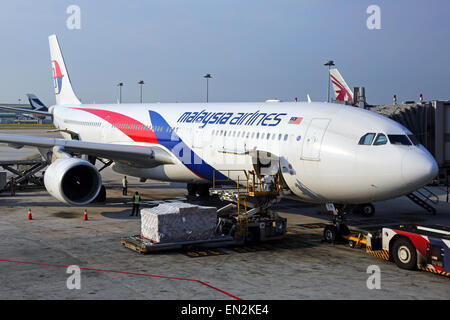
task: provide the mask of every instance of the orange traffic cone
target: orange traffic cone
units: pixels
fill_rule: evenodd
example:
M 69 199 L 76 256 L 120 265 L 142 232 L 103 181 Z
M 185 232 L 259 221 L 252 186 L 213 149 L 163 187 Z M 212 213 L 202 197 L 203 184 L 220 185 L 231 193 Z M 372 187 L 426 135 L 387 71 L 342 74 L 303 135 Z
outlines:
M 28 209 L 28 220 L 32 220 L 32 218 L 31 209 Z
M 85 208 L 84 213 L 83 221 L 88 221 L 88 218 L 87 211 Z

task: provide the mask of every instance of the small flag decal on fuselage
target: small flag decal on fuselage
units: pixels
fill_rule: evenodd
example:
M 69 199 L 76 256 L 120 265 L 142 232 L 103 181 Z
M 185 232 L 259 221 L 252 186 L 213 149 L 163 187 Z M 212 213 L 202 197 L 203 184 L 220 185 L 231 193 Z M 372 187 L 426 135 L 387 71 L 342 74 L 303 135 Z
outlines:
M 301 117 L 291 117 L 288 123 L 289 124 L 300 124 L 303 118 Z

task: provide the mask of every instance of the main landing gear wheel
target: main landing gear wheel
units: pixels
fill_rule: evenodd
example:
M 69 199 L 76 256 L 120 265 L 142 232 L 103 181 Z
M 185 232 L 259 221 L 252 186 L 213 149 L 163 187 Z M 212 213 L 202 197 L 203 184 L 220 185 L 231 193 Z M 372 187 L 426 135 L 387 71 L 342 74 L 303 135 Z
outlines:
M 415 248 L 411 242 L 407 239 L 403 238 L 398 238 L 395 242 L 392 249 L 393 253 L 393 258 L 398 267 L 404 269 L 411 270 L 415 270 L 417 267 L 417 253 Z
M 106 201 L 106 189 L 104 185 L 102 185 L 99 192 L 97 196 L 94 200 L 93 202 L 100 203 L 102 203 Z
M 197 190 L 197 186 L 196 184 L 188 183 L 187 186 L 188 195 L 191 196 L 195 197 L 196 195 Z
M 200 197 L 205 198 L 209 197 L 209 191 L 210 185 L 208 184 L 198 184 L 197 186 L 197 190 Z

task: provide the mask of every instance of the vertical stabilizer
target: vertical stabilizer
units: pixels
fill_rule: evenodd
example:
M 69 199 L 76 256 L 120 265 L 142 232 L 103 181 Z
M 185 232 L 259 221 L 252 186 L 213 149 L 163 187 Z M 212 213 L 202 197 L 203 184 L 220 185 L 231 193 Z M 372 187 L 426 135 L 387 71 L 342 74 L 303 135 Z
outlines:
M 32 94 L 27 94 L 28 99 L 30 104 L 31 105 L 33 110 L 39 111 L 43 111 L 47 112 L 48 110 L 48 108 L 40 101 L 36 95 Z
M 333 85 L 333 89 L 337 101 L 344 101 L 353 102 L 353 93 L 350 89 L 338 70 L 338 69 L 334 68 L 330 69 L 330 73 L 331 81 Z
M 70 80 L 60 48 L 56 35 L 50 35 L 49 40 L 51 60 L 53 75 L 54 84 L 56 100 L 56 104 L 81 104 L 81 103 L 74 93 Z

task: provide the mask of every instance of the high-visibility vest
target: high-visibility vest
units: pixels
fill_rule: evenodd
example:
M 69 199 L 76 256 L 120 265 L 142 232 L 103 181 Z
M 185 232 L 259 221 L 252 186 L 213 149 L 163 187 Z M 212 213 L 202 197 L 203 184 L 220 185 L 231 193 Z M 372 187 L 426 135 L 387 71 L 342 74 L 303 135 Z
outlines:
M 138 195 L 134 195 L 134 204 L 139 204 L 140 200 L 140 196 Z
M 123 177 L 122 184 L 123 182 L 123 187 L 127 187 L 127 180 L 124 178 Z

